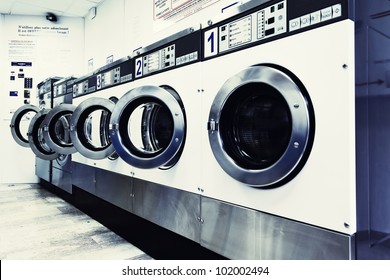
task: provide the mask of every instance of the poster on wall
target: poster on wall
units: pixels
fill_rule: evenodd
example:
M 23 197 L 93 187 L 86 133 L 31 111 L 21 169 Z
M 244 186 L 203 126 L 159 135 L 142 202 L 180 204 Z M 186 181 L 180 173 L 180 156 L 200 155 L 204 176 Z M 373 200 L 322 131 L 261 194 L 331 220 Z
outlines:
M 221 0 L 154 0 L 154 20 L 161 21 L 168 21 L 166 20 L 178 21 L 191 15 Z
M 79 74 L 82 68 L 83 51 L 79 46 L 78 42 L 83 42 L 83 24 L 82 19 L 62 18 L 61 21 L 55 23 L 47 21 L 46 19 L 38 16 L 30 16 L 26 17 L 18 16 L 7 16 L 4 17 L 3 28 L 5 59 L 8 66 L 7 83 L 3 86 L 7 86 L 8 98 L 8 108 L 13 109 L 23 104 L 37 104 L 37 95 L 36 88 L 38 83 L 50 77 L 64 77 Z

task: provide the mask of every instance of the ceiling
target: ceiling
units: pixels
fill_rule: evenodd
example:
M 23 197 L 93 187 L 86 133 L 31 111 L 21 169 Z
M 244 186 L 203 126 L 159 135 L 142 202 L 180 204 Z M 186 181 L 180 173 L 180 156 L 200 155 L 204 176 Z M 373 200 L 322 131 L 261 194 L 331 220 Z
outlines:
M 105 0 L 0 0 L 0 13 L 10 15 L 35 15 L 42 16 L 47 14 L 48 12 L 53 13 L 57 16 L 82 17 L 86 16 L 88 12 L 92 7 L 96 7 Z

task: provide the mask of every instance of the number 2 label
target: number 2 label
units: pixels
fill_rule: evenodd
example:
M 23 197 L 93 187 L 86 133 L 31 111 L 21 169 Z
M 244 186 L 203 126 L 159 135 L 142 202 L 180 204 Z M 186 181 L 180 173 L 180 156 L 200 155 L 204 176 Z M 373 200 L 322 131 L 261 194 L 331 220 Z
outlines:
M 218 35 L 218 28 L 214 28 L 214 29 L 209 30 L 204 33 L 204 57 L 206 58 L 212 56 L 217 55 L 218 51 L 218 39 L 217 41 Z
M 138 78 L 143 76 L 143 72 L 142 57 L 138 58 L 137 58 L 135 62 L 135 77 Z

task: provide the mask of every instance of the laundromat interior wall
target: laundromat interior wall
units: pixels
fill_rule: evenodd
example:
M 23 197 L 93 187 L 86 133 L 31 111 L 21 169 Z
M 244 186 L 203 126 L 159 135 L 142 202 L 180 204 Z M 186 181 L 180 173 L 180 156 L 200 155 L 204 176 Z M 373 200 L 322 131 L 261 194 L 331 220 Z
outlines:
M 35 174 L 35 157 L 28 148 L 21 148 L 12 138 L 9 126 L 14 111 L 24 104 L 37 104 L 36 99 L 37 93 L 36 89 L 38 83 L 51 76 L 78 76 L 84 73 L 84 18 L 60 17 L 57 22 L 50 22 L 43 16 L 31 16 L 1 15 L 0 35 L 1 55 L 0 79 L 1 89 L 0 103 L 1 107 L 1 124 L 0 128 L 1 142 L 0 152 L 4 160 L 0 169 L 0 183 L 34 183 L 38 180 Z
M 105 0 L 96 10 L 96 16 L 92 18 L 93 17 L 85 16 L 86 54 L 87 63 L 90 62 L 89 69 L 94 70 L 106 64 L 109 59 L 116 60 L 129 55 L 133 55 L 133 51 L 146 46 L 182 30 L 190 27 L 197 26 L 221 13 L 224 8 L 233 5 L 232 7 L 249 1 L 236 1 L 228 0 L 210 1 L 211 5 L 204 8 L 188 16 L 184 16 L 173 20 L 164 20 L 155 16 L 154 1 L 120 0 Z M 228 8 L 223 11 L 227 12 Z

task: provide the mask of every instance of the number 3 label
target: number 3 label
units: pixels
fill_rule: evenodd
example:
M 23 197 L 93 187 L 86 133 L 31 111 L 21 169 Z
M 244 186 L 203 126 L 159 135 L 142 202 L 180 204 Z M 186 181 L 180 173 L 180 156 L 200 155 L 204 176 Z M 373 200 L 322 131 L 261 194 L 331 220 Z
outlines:
M 205 58 L 219 54 L 218 53 L 218 28 L 214 28 L 214 29 L 209 30 L 204 33 L 204 56 Z
M 102 88 L 102 79 L 101 74 L 98 74 L 97 77 L 97 88 L 98 90 Z

